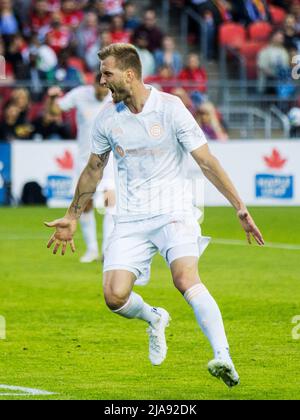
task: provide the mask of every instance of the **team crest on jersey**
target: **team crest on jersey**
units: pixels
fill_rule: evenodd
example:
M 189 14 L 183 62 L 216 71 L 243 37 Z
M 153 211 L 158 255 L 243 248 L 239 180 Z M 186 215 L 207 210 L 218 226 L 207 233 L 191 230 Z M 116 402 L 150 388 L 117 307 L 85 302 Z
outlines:
M 152 137 L 156 139 L 160 139 L 163 135 L 163 133 L 164 131 L 162 126 L 158 123 L 155 123 L 150 129 L 150 133 Z
M 117 146 L 116 149 L 116 151 L 121 158 L 123 158 L 125 156 L 125 152 L 123 148 L 121 146 Z

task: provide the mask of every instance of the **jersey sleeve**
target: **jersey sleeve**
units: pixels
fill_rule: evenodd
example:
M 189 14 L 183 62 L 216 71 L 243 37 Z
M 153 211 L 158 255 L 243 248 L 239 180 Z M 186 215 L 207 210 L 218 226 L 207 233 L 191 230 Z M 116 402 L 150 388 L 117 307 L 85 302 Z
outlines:
M 173 119 L 175 122 L 175 126 L 176 136 L 179 143 L 184 147 L 186 151 L 191 152 L 204 145 L 207 144 L 207 140 L 202 130 L 188 109 L 187 109 L 180 99 L 178 105 L 174 108 L 174 112 Z
M 103 121 L 100 112 L 100 114 L 96 119 L 92 130 L 91 139 L 91 153 L 99 155 L 101 155 L 112 150 L 110 144 L 108 140 L 108 136 L 105 133 L 105 131 Z
M 63 112 L 66 112 L 76 107 L 77 106 L 77 102 L 79 98 L 79 91 L 76 89 L 74 89 L 66 94 L 64 97 L 60 98 L 59 98 L 57 102 L 60 108 Z

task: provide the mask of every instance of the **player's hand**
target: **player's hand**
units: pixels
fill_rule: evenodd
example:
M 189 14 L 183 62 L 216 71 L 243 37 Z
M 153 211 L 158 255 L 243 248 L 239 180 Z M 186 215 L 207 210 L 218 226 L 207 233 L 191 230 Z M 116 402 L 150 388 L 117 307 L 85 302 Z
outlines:
M 115 191 L 113 190 L 108 190 L 104 192 L 104 205 L 106 208 L 109 207 L 114 207 L 116 203 Z
M 63 92 L 61 88 L 57 86 L 53 86 L 48 89 L 48 96 L 52 98 L 59 97 L 63 95 Z
M 54 243 L 53 254 L 56 255 L 61 245 L 62 246 L 61 255 L 64 256 L 68 245 L 69 244 L 73 253 L 75 252 L 75 246 L 73 238 L 75 232 L 77 227 L 77 219 L 72 219 L 68 217 L 64 217 L 64 218 L 56 220 L 52 222 L 45 222 L 45 225 L 50 228 L 55 228 L 56 230 L 54 234 L 51 237 L 47 245 L 47 248 L 51 248 Z
M 249 244 L 251 244 L 251 237 L 253 237 L 257 243 L 261 246 L 263 246 L 265 242 L 261 233 L 251 216 L 247 210 L 248 209 L 244 209 L 237 212 L 241 224 L 243 228 L 246 233 Z

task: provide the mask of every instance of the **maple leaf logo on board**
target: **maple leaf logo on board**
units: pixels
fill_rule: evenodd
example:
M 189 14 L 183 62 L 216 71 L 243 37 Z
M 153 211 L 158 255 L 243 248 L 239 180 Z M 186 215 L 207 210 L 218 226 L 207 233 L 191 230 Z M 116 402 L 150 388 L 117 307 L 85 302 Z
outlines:
M 274 169 L 282 169 L 286 163 L 287 161 L 287 159 L 285 159 L 281 156 L 279 151 L 277 149 L 273 149 L 272 154 L 270 157 L 265 156 L 264 159 L 265 162 L 268 167 Z
M 72 155 L 69 151 L 65 151 L 64 155 L 60 158 L 56 158 L 56 162 L 60 168 L 60 169 L 65 170 L 72 170 L 74 167 L 74 160 Z

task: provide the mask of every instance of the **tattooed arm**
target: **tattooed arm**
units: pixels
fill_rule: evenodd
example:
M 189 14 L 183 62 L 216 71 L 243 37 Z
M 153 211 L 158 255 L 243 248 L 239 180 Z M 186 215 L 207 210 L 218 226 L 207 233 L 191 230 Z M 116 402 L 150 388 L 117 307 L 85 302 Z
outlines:
M 79 179 L 73 201 L 66 215 L 72 218 L 79 219 L 87 204 L 93 196 L 96 191 L 97 186 L 103 177 L 103 173 L 104 169 L 107 164 L 109 157 L 110 151 L 102 155 L 98 155 L 92 154 L 86 167 L 82 173 Z
M 103 176 L 104 169 L 108 161 L 110 152 L 106 152 L 105 154 L 99 155 L 92 154 L 86 167 L 80 176 L 73 201 L 66 214 L 63 218 L 54 221 L 50 223 L 44 223 L 48 227 L 57 229 L 51 237 L 46 247 L 50 248 L 54 242 L 54 248 L 53 253 L 56 254 L 62 244 L 62 255 L 66 255 L 65 254 L 68 243 L 74 253 L 75 251 L 75 246 L 73 238 L 77 227 L 77 222 L 84 210 L 86 206 L 96 191 L 97 186 Z

